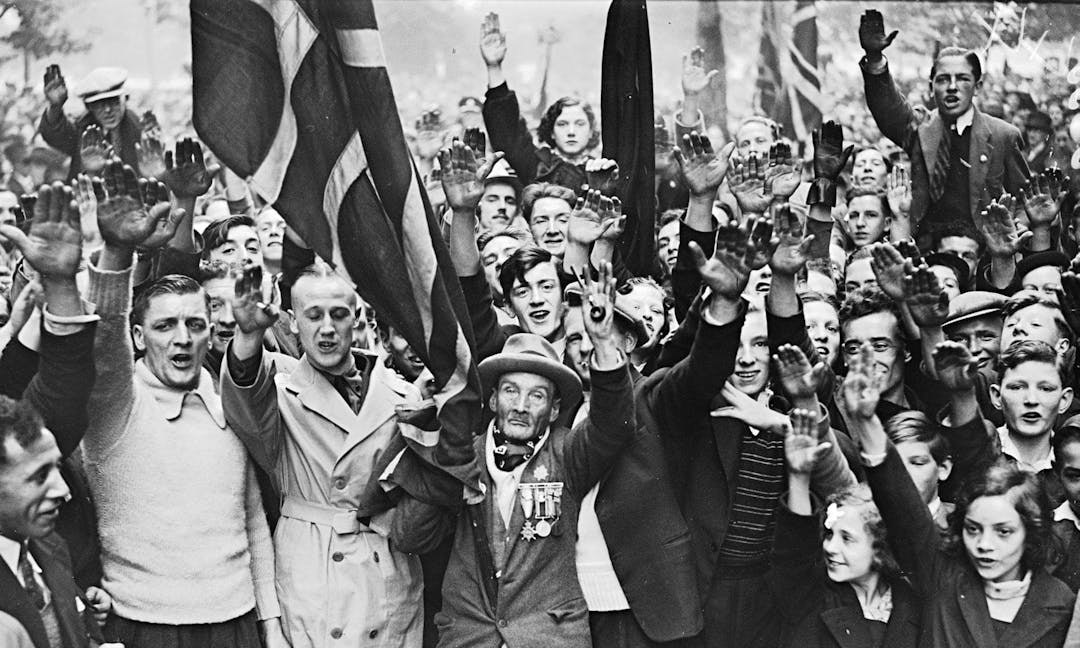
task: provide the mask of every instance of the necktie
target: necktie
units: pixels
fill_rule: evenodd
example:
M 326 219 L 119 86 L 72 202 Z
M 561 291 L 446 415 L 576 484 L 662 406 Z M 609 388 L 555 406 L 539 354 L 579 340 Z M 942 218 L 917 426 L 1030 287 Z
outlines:
M 29 559 L 28 546 L 28 542 L 23 542 L 20 552 L 18 562 L 18 566 L 24 585 L 24 589 L 39 612 L 45 609 L 46 603 L 44 593 L 36 578 L 34 569 Z
M 363 375 L 359 370 L 354 368 L 351 372 L 345 375 L 333 376 L 331 381 L 336 390 L 346 401 L 355 414 L 359 412 L 363 402 Z
M 943 195 L 950 166 L 952 142 L 955 126 L 950 126 L 945 132 L 938 145 L 935 160 L 930 175 L 930 198 L 932 203 L 938 202 Z

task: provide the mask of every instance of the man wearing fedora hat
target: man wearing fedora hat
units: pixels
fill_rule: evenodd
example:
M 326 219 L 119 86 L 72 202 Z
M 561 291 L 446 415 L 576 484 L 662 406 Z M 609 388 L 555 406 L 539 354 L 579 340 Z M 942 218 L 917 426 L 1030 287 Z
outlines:
M 478 367 L 494 418 L 475 442 L 486 499 L 465 507 L 464 511 L 443 512 L 457 517 L 454 545 L 444 582 L 442 611 L 436 615 L 440 647 L 558 646 L 590 648 L 588 612 L 574 569 L 576 531 L 581 500 L 606 472 L 632 438 L 635 427 L 632 387 L 626 352 L 618 347 L 613 304 L 616 283 L 606 263 L 597 281 L 585 279 L 582 306 L 586 332 L 592 344 L 590 376 L 592 396 L 589 418 L 572 429 L 566 427 L 583 391 L 579 376 L 564 364 L 551 344 L 536 334 L 523 333 L 510 336 L 502 352 L 483 360 Z
M 78 84 L 78 94 L 88 111 L 73 122 L 64 114 L 63 107 L 68 98 L 68 87 L 58 65 L 50 65 L 45 72 L 45 93 L 48 104 L 39 122 L 39 130 L 45 142 L 55 149 L 71 157 L 69 180 L 83 171 L 97 172 L 108 158 L 101 152 L 110 150 L 126 164 L 138 170 L 138 159 L 135 146 L 142 136 L 143 125 L 138 116 L 128 109 L 126 104 L 128 93 L 124 87 L 128 74 L 125 69 L 116 67 L 96 67 Z

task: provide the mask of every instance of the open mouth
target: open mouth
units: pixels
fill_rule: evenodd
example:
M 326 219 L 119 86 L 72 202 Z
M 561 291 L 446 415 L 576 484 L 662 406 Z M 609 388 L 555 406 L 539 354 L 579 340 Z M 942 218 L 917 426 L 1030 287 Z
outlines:
M 1036 412 L 1028 412 L 1021 415 L 1020 419 L 1028 423 L 1035 423 L 1041 420 L 1042 416 Z
M 540 310 L 529 311 L 528 316 L 530 320 L 537 322 L 541 322 L 546 320 L 550 316 L 551 311 L 544 309 L 538 309 Z
M 820 359 L 821 358 L 826 358 L 830 355 L 828 347 L 824 346 L 816 346 L 815 349 Z
M 334 351 L 338 346 L 336 342 L 330 341 L 321 341 L 317 343 L 317 347 L 320 351 L 324 353 L 328 353 Z
M 173 355 L 170 359 L 171 364 L 176 368 L 183 370 L 190 369 L 193 365 L 195 357 L 189 354 L 181 353 Z
M 230 329 L 222 329 L 215 332 L 215 336 L 220 339 L 227 341 L 232 339 L 236 333 Z
M 738 380 L 745 382 L 751 382 L 757 378 L 761 374 L 760 370 L 754 370 L 752 371 L 736 371 L 734 375 Z
M 943 103 L 948 107 L 954 107 L 960 103 L 959 97 L 953 96 L 947 96 L 943 99 Z

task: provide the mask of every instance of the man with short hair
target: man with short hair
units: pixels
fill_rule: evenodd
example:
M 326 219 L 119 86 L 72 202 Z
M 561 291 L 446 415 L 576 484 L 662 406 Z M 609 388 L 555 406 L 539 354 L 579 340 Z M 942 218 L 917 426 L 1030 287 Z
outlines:
M 527 185 L 522 194 L 522 213 L 527 222 L 536 244 L 561 261 L 566 249 L 567 233 L 570 215 L 577 198 L 573 191 L 561 185 L 541 182 Z
M 282 216 L 272 206 L 267 205 L 257 213 L 254 220 L 259 238 L 262 261 L 264 269 L 272 276 L 279 274 L 282 269 L 282 254 L 284 246 L 284 239 L 287 226 Z
M 912 193 L 911 218 L 918 225 L 955 221 L 974 223 L 989 200 L 1006 192 L 1015 196 L 1031 174 L 1023 153 L 1024 144 L 1020 132 L 1012 125 L 983 113 L 971 101 L 982 85 L 982 65 L 976 52 L 956 47 L 947 47 L 938 52 L 930 70 L 930 87 L 937 108 L 926 121 L 919 119 L 893 81 L 883 51 L 890 45 L 898 32 L 886 35 L 881 14 L 869 9 L 862 17 L 859 30 L 860 43 L 866 54 L 860 62 L 865 84 L 866 101 L 877 125 L 883 134 L 907 152 L 911 160 Z
M 105 632 L 131 648 L 155 648 L 165 641 L 181 645 L 213 645 L 227 648 L 258 646 L 260 629 L 268 646 L 283 647 L 274 582 L 274 556 L 253 465 L 244 447 L 229 428 L 211 377 L 202 365 L 210 343 L 210 316 L 206 292 L 191 278 L 172 274 L 152 283 L 132 305 L 132 262 L 136 246 L 161 245 L 171 237 L 178 221 L 171 217 L 162 231 L 157 224 L 170 214 L 168 202 L 146 211 L 134 171 L 116 161 L 105 168 L 106 199 L 98 204 L 98 221 L 104 244 L 97 262 L 90 267 L 89 296 L 101 317 L 95 342 L 97 379 L 89 406 L 90 422 L 82 444 L 88 480 L 97 508 L 102 549 L 103 587 L 113 598 L 114 610 Z M 135 362 L 132 341 L 144 356 Z
M 203 249 L 202 256 L 204 260 L 219 261 L 241 268 L 251 265 L 262 266 L 263 260 L 260 236 L 256 229 L 256 222 L 248 215 L 234 215 L 226 219 L 212 223 L 203 232 Z
M 476 245 L 479 252 L 485 278 L 492 295 L 494 303 L 501 313 L 506 316 L 505 321 L 499 322 L 504 324 L 513 322 L 513 314 L 507 312 L 509 309 L 498 278 L 502 267 L 511 254 L 523 246 L 531 243 L 531 235 L 523 229 L 510 228 L 498 231 L 488 231 L 477 236 Z
M 380 645 L 417 648 L 423 635 L 422 579 L 420 561 L 391 542 L 398 521 L 394 504 L 378 485 L 380 456 L 400 437 L 398 409 L 419 408 L 420 395 L 373 354 L 352 349 L 359 301 L 353 286 L 323 264 L 301 270 L 290 290 L 294 330 L 304 354 L 298 359 L 262 350 L 263 333 L 277 320 L 277 308 L 267 302 L 258 268 L 250 268 L 237 282 L 232 306 L 238 330 L 226 353 L 221 389 L 226 418 L 263 469 L 272 475 L 282 495 L 281 517 L 275 532 L 277 563 L 276 583 L 285 633 L 293 648 L 327 648 L 379 639 Z
M 518 216 L 522 193 L 522 186 L 515 173 L 504 160 L 499 160 L 483 182 L 484 188 L 477 207 L 478 224 L 481 232 L 494 232 L 503 230 L 514 225 Z M 477 155 L 483 155 L 484 151 L 478 151 Z

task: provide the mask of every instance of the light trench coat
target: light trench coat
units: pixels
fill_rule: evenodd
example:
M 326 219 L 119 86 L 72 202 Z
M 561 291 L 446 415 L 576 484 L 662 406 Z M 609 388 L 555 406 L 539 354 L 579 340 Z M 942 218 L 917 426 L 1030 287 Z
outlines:
M 363 405 L 356 415 L 327 379 L 305 360 L 264 351 L 258 375 L 253 385 L 244 388 L 233 382 L 227 363 L 221 374 L 221 395 L 228 422 L 262 466 L 268 466 L 282 493 L 282 514 L 274 534 L 276 587 L 282 614 L 281 622 L 293 648 L 384 647 L 419 648 L 423 633 L 422 574 L 418 557 L 390 547 L 385 526 L 377 514 L 367 526 L 357 519 L 356 510 L 365 487 L 373 477 L 380 455 L 397 431 L 396 405 L 420 399 L 413 386 L 403 381 L 372 356 L 367 360 L 374 363 Z

